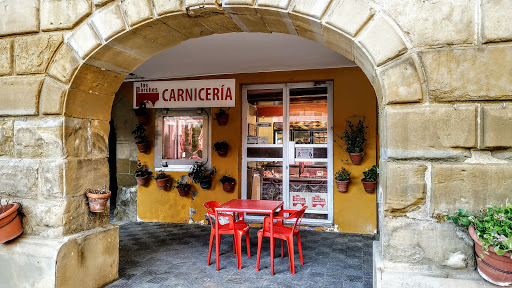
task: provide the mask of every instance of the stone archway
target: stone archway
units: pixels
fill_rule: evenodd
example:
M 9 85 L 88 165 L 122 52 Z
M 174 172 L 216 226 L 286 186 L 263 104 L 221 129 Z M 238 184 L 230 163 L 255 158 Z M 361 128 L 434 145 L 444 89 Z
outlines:
M 115 250 L 117 229 L 109 225 L 105 215 L 88 218 L 81 193 L 96 176 L 106 177 L 108 124 L 114 94 L 127 74 L 155 54 L 184 40 L 216 33 L 239 32 L 274 32 L 295 34 L 318 42 L 356 62 L 374 86 L 378 96 L 382 177 L 378 197 L 381 238 L 374 255 L 378 268 L 376 277 L 383 285 L 406 279 L 385 271 L 396 270 L 400 272 L 429 271 L 433 276 L 446 275 L 457 278 L 458 269 L 472 267 L 470 246 L 449 226 L 433 222 L 433 213 L 453 211 L 457 208 L 477 209 L 484 203 L 504 200 L 510 193 L 507 180 L 512 174 L 510 129 L 512 125 L 510 105 L 512 68 L 506 65 L 512 59 L 511 33 L 499 28 L 500 19 L 506 19 L 505 4 L 490 1 L 442 4 L 413 1 L 402 7 L 401 1 L 324 0 L 320 1 L 235 0 L 169 1 L 164 0 L 140 1 L 85 1 L 74 3 L 31 0 L 27 6 L 9 0 L 0 28 L 0 83 L 5 88 L 1 93 L 0 121 L 1 195 L 21 199 L 27 204 L 26 238 L 6 246 L 6 257 L 21 265 L 40 258 L 49 268 L 34 267 L 37 272 L 27 282 L 61 286 L 79 281 L 64 264 L 85 271 L 97 264 L 91 259 L 85 261 L 69 256 L 92 243 L 101 243 L 106 250 Z M 100 285 L 116 277 L 117 263 L 113 253 L 110 270 L 90 285 Z M 471 186 L 490 176 L 502 181 Z M 443 20 L 454 28 L 441 31 Z M 467 268 L 463 274 L 474 280 L 474 274 Z M 17 272 L 13 270 L 6 277 L 13 280 Z M 38 245 L 44 247 L 37 251 L 29 248 Z M 420 236 L 423 231 L 429 231 L 429 237 Z M 51 238 L 46 240 L 31 236 L 42 236 Z

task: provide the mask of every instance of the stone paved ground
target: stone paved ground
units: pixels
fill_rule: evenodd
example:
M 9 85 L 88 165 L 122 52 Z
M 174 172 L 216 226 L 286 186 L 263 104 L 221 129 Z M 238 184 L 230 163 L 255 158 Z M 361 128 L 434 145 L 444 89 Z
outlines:
M 291 276 L 288 257 L 275 259 L 275 276 L 270 275 L 270 258 L 268 237 L 263 243 L 260 271 L 255 271 L 257 246 L 256 227 L 250 229 L 251 257 L 247 257 L 244 240 L 241 271 L 236 269 L 236 257 L 232 252 L 232 238 L 229 234 L 222 236 L 220 252 L 220 272 L 215 269 L 215 246 L 212 252 L 212 265 L 206 266 L 210 227 L 198 225 L 131 222 L 120 226 L 120 242 L 119 279 L 106 287 L 266 287 L 320 287 L 367 288 L 372 287 L 372 246 L 373 236 L 306 230 L 301 231 L 304 260 L 304 266 L 300 265 L 296 244 L 296 273 Z M 280 256 L 279 245 L 275 256 Z

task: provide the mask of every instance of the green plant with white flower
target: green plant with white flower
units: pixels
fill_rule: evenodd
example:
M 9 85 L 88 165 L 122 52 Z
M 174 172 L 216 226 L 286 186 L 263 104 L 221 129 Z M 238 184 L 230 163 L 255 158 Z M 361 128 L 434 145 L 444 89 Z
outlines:
M 480 210 L 479 214 L 475 215 L 463 209 L 459 209 L 454 215 L 445 215 L 442 217 L 446 220 L 452 221 L 457 225 L 465 227 L 472 225 L 474 226 L 476 235 L 483 245 L 482 246 L 485 251 L 489 251 L 490 246 L 494 247 L 494 252 L 498 255 L 503 255 L 507 252 L 512 252 L 512 209 L 511 204 L 507 201 L 504 207 L 492 206 Z

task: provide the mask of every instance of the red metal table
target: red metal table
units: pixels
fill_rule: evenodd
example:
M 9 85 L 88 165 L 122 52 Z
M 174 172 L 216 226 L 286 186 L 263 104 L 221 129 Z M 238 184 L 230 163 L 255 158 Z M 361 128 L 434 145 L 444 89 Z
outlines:
M 283 207 L 283 201 L 261 200 L 237 199 L 233 199 L 223 204 L 219 207 L 215 209 L 215 218 L 218 219 L 218 212 L 230 212 L 247 213 L 270 214 L 270 223 L 273 223 L 273 214 L 279 209 Z M 271 235 L 270 239 L 271 263 L 271 275 L 274 275 L 274 255 L 275 243 L 273 240 L 273 225 L 270 225 L 270 231 Z M 220 235 L 218 229 L 218 225 L 216 225 L 216 266 L 217 270 L 219 270 L 219 259 L 220 239 Z

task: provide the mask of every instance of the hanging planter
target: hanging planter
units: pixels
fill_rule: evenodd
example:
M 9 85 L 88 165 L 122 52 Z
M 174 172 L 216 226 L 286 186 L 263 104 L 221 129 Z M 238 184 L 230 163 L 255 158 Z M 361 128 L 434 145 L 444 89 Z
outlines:
M 180 196 L 183 197 L 187 197 L 189 193 L 191 186 L 189 183 L 179 180 L 178 180 L 176 185 L 175 187 L 178 191 Z
M 227 111 L 229 111 L 230 108 L 228 108 L 228 110 L 225 110 L 221 108 L 221 109 L 217 110 L 219 111 L 215 113 L 215 120 L 217 120 L 219 126 L 223 126 L 226 125 L 229 119 L 229 114 L 227 114 Z
M 155 177 L 156 182 L 159 190 L 165 190 L 172 185 L 172 180 L 167 174 L 162 171 L 158 173 L 157 173 Z
M 188 174 L 189 177 L 191 177 L 193 182 L 197 184 L 200 184 L 201 189 L 210 189 L 212 180 L 214 175 L 216 174 L 216 168 L 215 166 L 210 169 L 206 167 L 206 163 L 196 162 L 193 166 Z
M 223 186 L 223 190 L 226 192 L 230 192 L 234 191 L 235 183 L 236 182 L 234 178 L 229 176 L 224 175 L 219 181 L 220 182 L 221 182 Z
M 348 184 L 349 186 L 351 172 L 350 172 L 343 167 L 335 173 L 334 176 L 336 183 L 337 190 L 340 192 L 347 192 L 348 190 Z
M 345 143 L 345 147 L 342 146 L 343 149 L 348 152 L 351 160 L 354 165 L 359 165 L 362 163 L 364 155 L 364 147 L 367 142 L 367 138 L 366 138 L 368 126 L 365 126 L 365 118 L 363 115 L 362 120 L 360 118 L 356 124 L 355 124 L 350 121 L 346 120 L 348 128 L 344 131 L 343 136 L 336 135 Z M 341 146 L 337 141 L 334 142 Z
M 151 146 L 148 138 L 145 134 L 146 130 L 143 124 L 142 123 L 138 123 L 136 127 L 132 132 L 132 135 L 134 135 L 135 144 L 137 145 L 139 152 L 144 153 L 150 152 L 149 151 Z
M 9 203 L 5 205 L 0 204 L 0 243 L 4 243 L 13 239 L 14 239 L 23 233 L 23 229 L 21 221 L 22 206 L 18 203 Z
M 363 172 L 364 177 L 361 181 L 363 185 L 364 189 L 367 193 L 374 193 L 376 188 L 376 185 L 378 177 L 378 170 L 376 165 L 374 165 L 370 168 Z
M 136 179 L 138 187 L 139 186 L 146 186 L 150 179 L 150 177 L 152 174 L 152 172 L 147 168 L 145 164 L 143 166 L 140 161 L 139 159 L 138 163 L 137 168 L 135 171 L 134 175 Z
M 103 212 L 105 209 L 107 203 L 111 195 L 111 192 L 107 189 L 105 184 L 101 189 L 87 189 L 86 191 L 86 195 L 88 199 L 89 208 L 91 212 Z
M 361 164 L 363 160 L 364 152 L 360 152 L 362 153 L 349 153 L 349 157 L 354 165 L 359 165 Z
M 147 111 L 146 106 L 146 102 L 141 102 L 138 108 L 134 110 L 137 120 L 137 122 L 142 124 L 143 125 L 147 125 L 149 122 L 149 114 Z
M 217 152 L 220 157 L 224 157 L 227 155 L 229 147 L 229 144 L 225 141 L 221 141 L 223 142 L 215 142 L 213 146 L 213 149 Z

